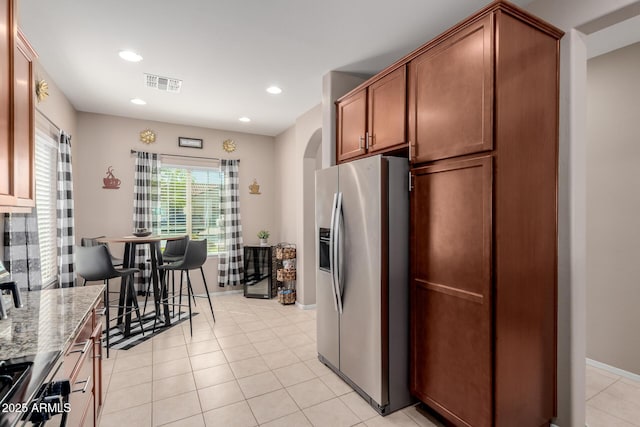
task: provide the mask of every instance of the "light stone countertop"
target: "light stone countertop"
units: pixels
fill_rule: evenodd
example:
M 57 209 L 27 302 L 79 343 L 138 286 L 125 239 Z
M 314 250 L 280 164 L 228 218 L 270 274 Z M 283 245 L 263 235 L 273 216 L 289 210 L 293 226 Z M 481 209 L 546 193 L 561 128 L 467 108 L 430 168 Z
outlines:
M 24 307 L 19 309 L 14 307 L 10 309 L 8 319 L 0 320 L 0 360 L 25 356 L 34 355 L 45 352 L 61 352 L 65 350 L 94 306 L 102 295 L 105 286 L 98 285 L 92 286 L 57 289 L 29 292 L 23 291 L 21 295 Z

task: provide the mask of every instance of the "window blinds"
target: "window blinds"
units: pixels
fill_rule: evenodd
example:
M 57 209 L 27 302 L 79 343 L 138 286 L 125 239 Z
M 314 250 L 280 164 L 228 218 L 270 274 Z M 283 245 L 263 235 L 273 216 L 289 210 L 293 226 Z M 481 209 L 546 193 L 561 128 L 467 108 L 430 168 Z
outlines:
M 43 286 L 47 286 L 56 280 L 57 274 L 56 221 L 56 181 L 57 147 L 53 138 L 38 131 L 36 135 L 35 154 L 35 186 L 38 227 L 38 234 L 40 245 L 40 256 L 42 280 Z
M 163 165 L 160 170 L 159 195 L 159 235 L 188 234 L 193 239 L 208 239 L 208 254 L 217 254 L 222 250 L 221 241 L 222 236 L 220 203 L 222 175 L 219 169 L 211 168 L 184 166 L 167 166 Z

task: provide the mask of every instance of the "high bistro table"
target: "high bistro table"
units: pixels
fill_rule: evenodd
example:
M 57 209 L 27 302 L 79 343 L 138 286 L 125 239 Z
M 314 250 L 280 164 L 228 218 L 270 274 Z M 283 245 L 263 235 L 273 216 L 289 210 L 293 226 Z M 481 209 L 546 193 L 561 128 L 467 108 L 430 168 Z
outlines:
M 162 265 L 162 254 L 160 248 L 160 241 L 178 240 L 183 239 L 186 235 L 161 236 L 155 235 L 151 235 L 144 237 L 138 237 L 131 235 L 120 237 L 104 237 L 96 239 L 98 242 L 107 243 L 124 243 L 125 247 L 123 261 L 123 268 L 131 268 L 135 267 L 135 258 L 137 245 L 148 244 L 150 249 L 150 257 L 152 270 L 151 275 L 154 293 L 154 301 L 156 317 L 166 326 L 170 326 L 170 318 L 169 305 L 167 299 L 167 295 L 160 295 L 160 291 L 158 269 L 158 265 Z M 131 325 L 131 311 L 129 308 L 133 306 L 132 298 L 136 298 L 136 292 L 132 292 L 126 296 L 121 290 L 118 312 L 118 323 L 124 327 L 123 332 L 124 337 L 130 335 Z M 165 302 L 162 308 L 162 314 L 160 304 L 163 298 Z M 129 307 L 124 311 L 123 306 Z M 168 292 L 165 287 L 165 294 Z M 124 313 L 124 323 L 123 320 L 123 311 Z

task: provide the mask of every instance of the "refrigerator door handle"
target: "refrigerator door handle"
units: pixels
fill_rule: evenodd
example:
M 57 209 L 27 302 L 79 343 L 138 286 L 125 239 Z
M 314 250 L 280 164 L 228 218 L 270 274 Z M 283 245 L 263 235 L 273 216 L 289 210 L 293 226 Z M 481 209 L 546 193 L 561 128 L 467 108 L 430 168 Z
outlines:
M 340 315 L 343 311 L 342 296 L 340 282 L 341 278 L 340 265 L 340 252 L 341 238 L 340 225 L 342 217 L 342 205 L 343 195 L 340 191 L 337 196 L 337 204 L 335 212 L 335 224 L 334 228 L 335 232 L 334 245 L 334 264 L 335 268 L 333 270 L 335 279 L 334 280 L 334 291 L 337 301 L 337 309 Z
M 333 298 L 334 306 L 334 310 L 338 312 L 337 298 L 335 292 L 335 280 L 336 261 L 334 257 L 335 237 L 336 233 L 334 229 L 337 204 L 338 194 L 334 192 L 334 198 L 333 198 L 330 230 L 329 247 L 329 269 L 331 273 L 331 290 Z

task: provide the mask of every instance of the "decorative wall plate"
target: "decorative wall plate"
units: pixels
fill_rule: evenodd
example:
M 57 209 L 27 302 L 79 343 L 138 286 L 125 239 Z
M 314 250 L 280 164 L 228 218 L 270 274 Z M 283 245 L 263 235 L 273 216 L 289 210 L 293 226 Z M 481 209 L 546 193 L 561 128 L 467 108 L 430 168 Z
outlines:
M 113 173 L 113 167 L 109 166 L 106 173 L 106 177 L 104 178 L 103 179 L 103 187 L 101 188 L 108 189 L 118 189 L 120 188 L 121 180 L 115 177 Z
M 249 187 L 250 192 L 248 193 L 251 194 L 257 195 L 261 194 L 260 191 L 260 185 L 258 184 L 256 179 L 254 178 L 253 182 Z
M 35 88 L 37 100 L 39 102 L 43 101 L 49 96 L 48 89 L 49 89 L 48 84 L 44 79 L 40 79 L 42 80 L 38 80 L 35 84 Z
M 226 152 L 230 153 L 236 150 L 236 143 L 232 139 L 228 139 L 224 141 L 223 142 L 223 148 Z
M 140 141 L 146 144 L 150 144 L 156 141 L 156 135 L 152 130 L 148 129 L 146 129 L 140 132 Z

